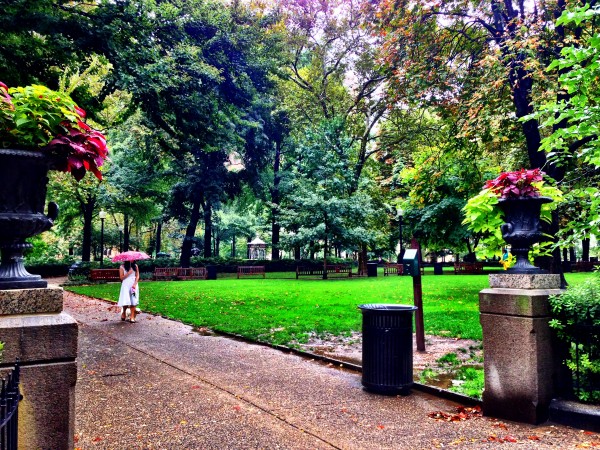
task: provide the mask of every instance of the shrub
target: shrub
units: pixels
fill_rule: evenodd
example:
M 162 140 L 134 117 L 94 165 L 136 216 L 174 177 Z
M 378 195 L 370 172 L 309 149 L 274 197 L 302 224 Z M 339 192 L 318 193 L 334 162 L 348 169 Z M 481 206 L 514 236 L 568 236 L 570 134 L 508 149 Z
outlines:
M 54 260 L 41 258 L 31 259 L 28 258 L 25 263 L 25 266 L 28 271 L 33 274 L 40 274 L 43 278 L 64 276 L 68 274 L 69 269 L 73 262 L 73 258 L 67 258 L 60 260 Z
M 549 297 L 554 318 L 550 322 L 550 326 L 556 330 L 558 337 L 566 343 L 568 347 L 565 363 L 573 373 L 575 384 L 575 394 L 579 400 L 586 402 L 600 402 L 600 276 L 597 274 L 582 283 L 569 287 L 563 294 Z

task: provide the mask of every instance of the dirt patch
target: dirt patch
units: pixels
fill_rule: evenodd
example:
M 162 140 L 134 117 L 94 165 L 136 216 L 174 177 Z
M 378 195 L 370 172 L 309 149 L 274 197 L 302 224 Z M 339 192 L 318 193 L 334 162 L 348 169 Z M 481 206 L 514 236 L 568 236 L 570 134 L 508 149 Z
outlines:
M 451 357 L 454 361 L 460 364 L 468 364 L 473 365 L 482 364 L 483 358 L 483 351 L 481 342 L 473 340 L 450 338 L 427 335 L 425 339 L 425 352 L 418 352 L 415 345 L 413 349 L 413 363 L 415 379 L 418 379 L 422 371 L 427 368 L 432 369 L 439 373 L 443 373 L 451 371 L 448 365 L 437 362 L 450 354 L 454 354 L 457 358 Z M 356 331 L 347 337 L 334 336 L 321 336 L 311 335 L 308 342 L 303 344 L 296 344 L 301 350 L 341 361 L 358 365 L 362 365 L 362 334 Z

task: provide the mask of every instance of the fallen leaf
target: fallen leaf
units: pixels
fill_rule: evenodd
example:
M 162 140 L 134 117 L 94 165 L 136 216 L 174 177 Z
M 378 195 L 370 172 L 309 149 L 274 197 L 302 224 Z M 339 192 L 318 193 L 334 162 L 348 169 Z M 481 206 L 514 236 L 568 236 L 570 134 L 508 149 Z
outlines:
M 540 439 L 541 438 L 535 435 L 532 435 L 527 437 L 529 438 L 527 439 L 532 440 L 539 441 Z
M 504 437 L 504 441 L 507 442 L 515 443 L 518 442 L 516 438 L 510 435 L 508 435 Z
M 200 386 L 199 385 L 195 385 L 190 388 L 192 389 L 200 389 Z
M 102 440 L 100 437 L 95 437 L 93 440 L 93 442 L 98 442 Z
M 379 424 L 378 426 L 377 424 L 377 428 L 382 429 L 386 428 L 384 426 L 384 425 Z
M 428 416 L 437 420 L 442 420 L 451 422 L 462 421 L 470 419 L 474 417 L 481 416 L 481 407 L 475 407 L 472 408 L 468 407 L 461 407 L 463 406 L 457 408 L 457 414 L 452 414 L 441 411 L 437 411 L 429 413 Z
M 506 430 L 508 430 L 508 428 L 506 424 L 502 423 L 496 423 L 492 425 L 495 427 L 496 427 Z

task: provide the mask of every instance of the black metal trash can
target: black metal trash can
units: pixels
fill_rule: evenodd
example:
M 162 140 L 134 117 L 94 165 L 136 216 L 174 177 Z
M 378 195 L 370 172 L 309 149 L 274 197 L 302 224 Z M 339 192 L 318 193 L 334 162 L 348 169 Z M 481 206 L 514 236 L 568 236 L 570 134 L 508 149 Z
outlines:
M 216 280 L 217 278 L 217 266 L 213 266 L 208 266 L 206 267 L 207 271 L 207 279 L 210 280 Z
M 375 263 L 367 263 L 367 276 L 370 277 L 377 277 L 377 272 L 378 264 L 374 262 Z
M 437 262 L 433 264 L 434 271 L 434 275 L 443 275 L 443 267 L 442 263 L 437 263 Z
M 411 305 L 383 304 L 365 304 L 359 306 L 363 314 L 362 329 L 362 383 L 366 390 L 385 395 L 408 395 L 413 384 L 413 313 L 417 308 Z

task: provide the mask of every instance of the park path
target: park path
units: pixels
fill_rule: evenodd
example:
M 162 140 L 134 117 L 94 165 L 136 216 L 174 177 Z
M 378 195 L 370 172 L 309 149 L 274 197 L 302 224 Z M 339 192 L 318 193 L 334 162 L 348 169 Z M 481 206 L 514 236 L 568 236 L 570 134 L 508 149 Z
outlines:
M 489 449 L 514 445 L 520 449 L 574 449 L 600 445 L 600 436 L 563 426 L 548 424 L 535 426 L 499 421 L 465 411 L 458 413 L 458 404 L 416 391 L 405 397 L 385 397 L 365 392 L 361 386 L 360 374 L 266 347 L 217 336 L 204 335 L 181 323 L 142 313 L 137 324 L 121 322 L 116 308 L 109 303 L 65 292 L 64 310 L 80 323 L 80 332 L 76 397 L 76 448 L 83 449 L 385 449 L 417 449 L 452 448 Z

